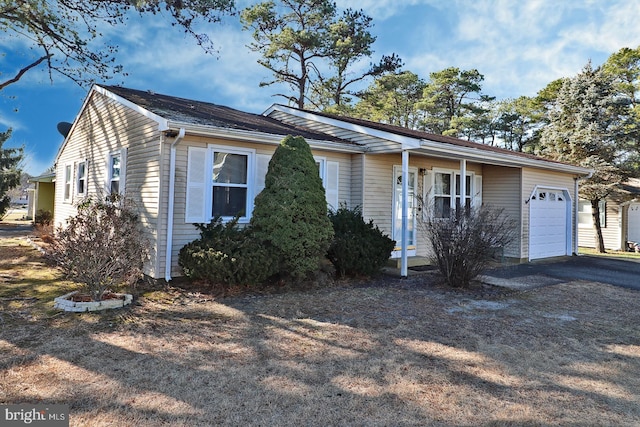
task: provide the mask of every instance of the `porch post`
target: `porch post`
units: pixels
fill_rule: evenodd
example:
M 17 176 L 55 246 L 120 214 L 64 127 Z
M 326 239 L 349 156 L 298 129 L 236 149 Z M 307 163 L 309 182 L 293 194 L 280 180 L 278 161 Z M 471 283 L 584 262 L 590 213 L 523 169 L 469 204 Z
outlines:
M 408 239 L 409 235 L 408 230 L 408 209 L 409 205 L 408 200 L 408 187 L 409 175 L 408 171 L 409 167 L 409 151 L 405 149 L 402 152 L 402 217 L 401 228 L 402 233 L 401 256 L 401 277 L 406 278 L 408 275 Z
M 466 194 L 466 159 L 461 159 L 460 162 L 460 203 L 459 207 L 456 203 L 456 208 L 463 210 L 466 205 L 466 198 L 465 200 Z

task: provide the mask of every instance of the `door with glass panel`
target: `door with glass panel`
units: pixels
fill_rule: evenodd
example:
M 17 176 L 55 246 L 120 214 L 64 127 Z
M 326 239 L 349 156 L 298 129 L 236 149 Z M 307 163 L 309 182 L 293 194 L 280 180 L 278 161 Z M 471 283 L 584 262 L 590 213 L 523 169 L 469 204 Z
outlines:
M 396 249 L 402 248 L 402 168 L 398 166 L 394 166 L 394 187 L 393 202 L 394 206 L 393 213 L 393 238 L 396 242 Z M 417 187 L 417 169 L 413 168 L 409 168 L 408 175 L 408 221 L 407 225 L 408 231 L 408 239 L 407 244 L 408 248 L 415 252 L 416 238 L 415 226 L 416 204 L 415 192 Z

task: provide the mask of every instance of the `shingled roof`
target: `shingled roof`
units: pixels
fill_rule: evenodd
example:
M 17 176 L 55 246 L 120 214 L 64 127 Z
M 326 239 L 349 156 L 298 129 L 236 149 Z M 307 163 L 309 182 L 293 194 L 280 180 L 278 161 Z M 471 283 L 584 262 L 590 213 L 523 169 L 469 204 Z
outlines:
M 567 165 L 574 166 L 568 163 L 557 161 L 541 157 L 533 154 L 515 151 L 499 147 L 457 138 L 398 126 L 345 116 L 321 112 L 304 110 L 289 106 L 285 106 L 281 104 L 275 104 L 286 108 L 336 120 L 375 130 L 417 139 L 436 142 L 497 153 L 506 155 L 513 156 L 563 165 Z
M 101 86 L 109 91 L 167 120 L 176 122 L 246 131 L 250 131 L 282 136 L 290 135 L 303 137 L 311 140 L 337 142 L 352 146 L 357 144 L 330 135 L 283 123 L 275 119 L 262 115 L 249 113 L 212 103 L 159 94 L 151 91 L 144 91 L 126 88 L 119 86 Z

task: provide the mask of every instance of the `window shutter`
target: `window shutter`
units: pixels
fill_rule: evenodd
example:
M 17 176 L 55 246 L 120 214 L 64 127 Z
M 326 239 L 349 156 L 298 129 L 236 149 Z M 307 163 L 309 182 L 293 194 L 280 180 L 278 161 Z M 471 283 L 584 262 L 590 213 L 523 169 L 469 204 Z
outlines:
M 423 219 L 427 219 L 427 215 L 431 206 L 433 202 L 433 174 L 431 170 L 425 170 L 423 178 L 423 184 L 422 199 L 419 206 L 421 207 L 422 211 Z
M 254 197 L 258 195 L 265 187 L 265 179 L 271 157 L 270 155 L 258 154 L 256 157 L 256 170 L 254 182 Z
M 206 213 L 207 203 L 207 190 L 208 188 L 206 180 L 207 174 L 207 149 L 198 147 L 188 147 L 187 179 L 186 197 L 185 220 L 186 223 L 205 223 L 209 219 Z
M 329 161 L 326 164 L 326 168 L 327 174 L 325 182 L 326 184 L 325 188 L 326 198 L 329 209 L 337 210 L 339 207 L 339 162 Z
M 474 193 L 472 199 L 472 206 L 476 208 L 480 208 L 482 204 L 482 176 L 475 175 L 474 189 Z
M 127 148 L 122 148 L 120 152 L 121 157 L 120 162 L 121 162 L 120 177 L 119 190 L 120 194 L 126 194 L 126 184 L 127 162 Z

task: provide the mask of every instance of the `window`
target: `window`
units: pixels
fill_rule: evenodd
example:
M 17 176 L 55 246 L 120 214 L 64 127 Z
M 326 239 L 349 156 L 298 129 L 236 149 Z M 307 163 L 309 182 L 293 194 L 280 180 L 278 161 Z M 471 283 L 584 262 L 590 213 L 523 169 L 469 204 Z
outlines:
M 124 189 L 124 185 L 121 185 L 122 171 L 122 156 L 121 152 L 110 154 L 109 159 L 109 169 L 108 188 L 109 192 L 113 194 L 122 193 Z
M 433 189 L 434 197 L 434 214 L 436 218 L 447 218 L 450 216 L 452 204 L 451 195 L 451 173 L 444 173 L 436 172 L 434 176 L 434 185 Z
M 472 180 L 470 175 L 467 175 L 465 185 L 465 195 L 464 199 L 465 203 L 464 204 L 465 208 L 470 209 L 472 204 Z M 456 206 L 462 206 L 460 198 L 460 174 L 455 174 L 456 184 Z
M 85 195 L 87 190 L 86 186 L 87 184 L 87 161 L 79 162 L 77 166 L 76 181 L 76 191 L 78 195 Z
M 71 199 L 72 183 L 72 166 L 70 165 L 65 165 L 64 178 L 64 201 L 70 201 Z
M 433 205 L 434 216 L 437 218 L 448 218 L 454 209 L 462 203 L 460 194 L 461 190 L 460 174 L 455 171 L 436 171 L 433 172 L 433 183 L 431 186 L 427 179 L 431 174 L 425 175 L 425 191 L 430 191 L 429 198 Z M 481 177 L 473 174 L 466 174 L 464 205 L 467 208 L 481 204 Z
M 591 201 L 581 199 L 578 203 L 578 223 L 579 227 L 584 228 L 588 228 L 593 227 L 593 219 Z M 607 208 L 605 200 L 600 200 L 599 205 L 600 223 L 602 228 L 606 228 L 606 208 Z
M 224 151 L 214 149 L 213 154 L 212 206 L 212 217 L 233 217 L 239 214 L 246 217 L 248 213 L 248 198 L 249 192 L 248 179 L 249 153 Z

